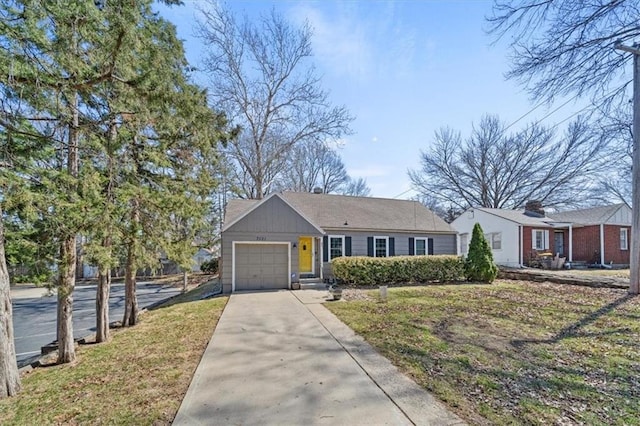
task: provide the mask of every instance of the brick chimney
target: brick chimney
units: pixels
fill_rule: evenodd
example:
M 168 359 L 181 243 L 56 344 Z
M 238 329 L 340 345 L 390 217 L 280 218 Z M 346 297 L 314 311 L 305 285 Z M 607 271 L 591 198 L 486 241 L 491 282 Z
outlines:
M 535 200 L 529 200 L 525 205 L 525 210 L 524 214 L 528 216 L 535 217 L 545 217 L 545 211 L 543 207 L 542 202 Z

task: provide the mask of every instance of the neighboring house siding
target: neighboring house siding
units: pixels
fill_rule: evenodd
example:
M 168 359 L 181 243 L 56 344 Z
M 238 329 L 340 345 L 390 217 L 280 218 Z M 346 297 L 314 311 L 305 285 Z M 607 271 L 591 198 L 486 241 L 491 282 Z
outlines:
M 626 205 L 623 205 L 617 210 L 613 216 L 606 221 L 607 224 L 611 224 L 626 225 L 630 226 L 632 222 L 632 211 L 630 207 Z
M 537 226 L 523 226 L 523 263 L 528 266 L 530 260 L 540 253 L 553 253 L 554 249 L 554 233 L 555 229 L 551 227 Z M 533 248 L 533 231 L 535 230 L 548 231 L 548 239 L 549 237 L 547 248 L 537 250 Z M 568 252 L 568 245 L 565 251 Z
M 608 225 L 604 225 L 605 245 L 605 258 L 604 260 L 606 264 L 612 263 L 618 265 L 628 265 L 630 261 L 630 243 L 629 239 L 631 235 L 631 226 Z M 627 250 L 622 250 L 620 247 L 620 229 L 628 229 L 627 234 Z
M 592 225 L 594 226 L 577 227 L 572 229 L 573 239 L 573 261 L 585 262 L 590 263 L 600 262 L 600 229 L 599 225 Z
M 471 240 L 473 228 L 476 223 L 480 223 L 485 234 L 496 233 L 501 233 L 501 250 L 491 250 L 496 264 L 506 266 L 518 266 L 520 263 L 519 226 L 515 223 L 506 219 L 482 211 L 478 209 L 473 209 L 473 213 L 466 211 L 451 224 L 458 233 L 467 235 L 467 248 Z M 467 253 L 461 253 L 462 249 L 458 246 L 458 251 L 460 255 L 467 255 Z
M 573 255 L 574 261 L 584 261 L 590 263 L 600 263 L 601 258 L 600 253 L 601 248 L 600 241 L 600 225 L 593 225 L 573 229 L 574 241 L 574 246 Z M 609 225 L 604 225 L 604 260 L 605 264 L 628 265 L 630 260 L 630 240 L 627 241 L 627 250 L 620 249 L 620 229 L 628 229 L 627 238 L 630 238 L 631 232 L 631 226 Z

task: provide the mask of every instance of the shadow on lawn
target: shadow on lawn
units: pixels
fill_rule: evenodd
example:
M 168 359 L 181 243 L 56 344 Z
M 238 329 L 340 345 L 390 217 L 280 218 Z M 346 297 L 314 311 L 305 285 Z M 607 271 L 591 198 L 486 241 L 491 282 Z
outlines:
M 515 339 L 510 342 L 514 346 L 520 348 L 529 343 L 544 343 L 542 344 L 557 343 L 564 339 L 576 337 L 591 337 L 617 334 L 632 331 L 628 328 L 623 328 L 603 331 L 590 333 L 580 332 L 580 330 L 596 321 L 598 319 L 610 313 L 617 308 L 626 303 L 634 299 L 635 295 L 626 294 L 582 318 L 574 323 L 567 326 L 558 331 L 554 336 L 548 339 Z

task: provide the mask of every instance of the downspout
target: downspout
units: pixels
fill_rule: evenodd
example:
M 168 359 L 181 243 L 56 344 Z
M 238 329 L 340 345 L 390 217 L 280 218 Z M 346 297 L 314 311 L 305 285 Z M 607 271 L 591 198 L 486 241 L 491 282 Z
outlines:
M 524 226 L 520 225 L 518 226 L 519 230 L 519 244 L 520 248 L 519 252 L 519 263 L 521 268 L 525 267 L 524 266 L 524 261 L 523 263 L 524 258 L 523 251 L 524 244 L 523 243 L 523 227 Z
M 572 242 L 572 224 L 570 224 L 568 229 L 569 233 L 568 235 L 569 241 L 569 263 L 572 263 L 573 261 L 572 254 L 573 256 L 572 249 L 573 249 Z
M 604 259 L 605 259 L 604 255 L 605 255 L 604 251 L 605 247 L 604 240 L 604 225 L 602 222 L 600 225 L 600 263 L 603 267 L 605 263 Z

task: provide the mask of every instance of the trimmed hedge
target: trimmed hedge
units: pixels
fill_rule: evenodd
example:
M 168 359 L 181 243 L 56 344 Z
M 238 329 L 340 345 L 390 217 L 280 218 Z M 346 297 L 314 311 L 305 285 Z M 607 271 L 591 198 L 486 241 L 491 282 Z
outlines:
M 454 255 L 437 255 L 435 256 L 397 256 L 382 258 L 360 256 L 350 257 L 341 257 L 332 260 L 332 268 L 334 277 L 343 282 L 358 285 L 379 285 L 399 283 L 422 283 L 435 281 L 442 282 L 460 281 L 464 279 L 464 262 L 462 258 Z

